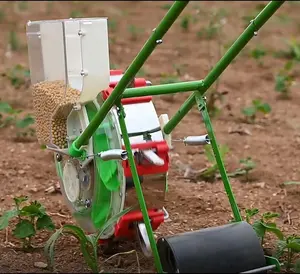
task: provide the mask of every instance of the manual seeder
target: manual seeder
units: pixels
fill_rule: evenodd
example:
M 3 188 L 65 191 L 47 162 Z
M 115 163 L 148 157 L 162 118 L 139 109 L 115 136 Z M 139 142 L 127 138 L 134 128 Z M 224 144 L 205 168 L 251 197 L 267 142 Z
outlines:
M 153 255 L 158 272 L 197 273 L 262 273 L 272 269 L 279 271 L 280 265 L 276 259 L 265 255 L 257 237 L 251 226 L 242 220 L 219 151 L 206 106 L 204 94 L 232 61 L 270 17 L 274 14 L 284 1 L 271 1 L 256 17 L 216 65 L 203 80 L 152 86 L 150 81 L 135 76 L 155 48 L 162 43 L 162 38 L 186 6 L 189 1 L 175 1 L 173 5 L 125 72 L 118 70 L 110 70 L 107 22 L 107 18 L 89 18 L 28 22 L 27 31 L 29 58 L 38 140 L 54 152 L 54 159 L 64 198 L 78 224 L 88 233 L 93 233 L 102 228 L 109 218 L 139 203 L 140 210 L 135 209 L 124 215 L 102 235 L 102 241 L 114 238 L 124 238 L 130 240 L 138 236 L 145 256 Z M 185 145 L 196 145 L 211 144 L 234 216 L 235 222 L 227 225 L 160 238 L 156 243 L 153 232 L 169 217 L 164 205 L 169 166 L 169 150 L 172 145 L 171 132 L 196 103 L 208 133 L 200 136 L 191 136 L 184 139 Z M 178 93 L 181 92 L 193 92 L 171 120 L 165 113 L 158 117 L 152 99 L 153 95 Z

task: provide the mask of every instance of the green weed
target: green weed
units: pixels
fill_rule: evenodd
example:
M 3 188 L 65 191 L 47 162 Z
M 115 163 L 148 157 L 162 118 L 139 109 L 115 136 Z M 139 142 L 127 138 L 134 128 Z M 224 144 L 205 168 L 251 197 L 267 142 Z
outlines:
M 13 51 L 17 51 L 21 49 L 21 43 L 16 32 L 14 31 L 10 31 L 9 34 L 9 43 L 11 47 L 12 52 Z
M 28 114 L 24 117 L 19 117 L 23 110 L 18 110 L 14 109 L 6 102 L 1 102 L 0 100 L 0 128 L 3 128 L 13 124 L 17 130 L 17 134 L 16 132 L 17 137 L 31 137 L 35 136 L 35 132 L 34 128 L 31 127 L 35 122 L 34 118 L 29 114 Z
M 11 83 L 12 86 L 17 89 L 21 88 L 23 86 L 28 87 L 30 83 L 30 70 L 20 64 L 18 64 L 13 67 L 7 70 L 6 72 L 2 73 L 2 76 L 8 78 Z
M 219 173 L 219 171 L 217 163 L 211 145 L 205 145 L 204 148 L 204 153 L 206 157 L 210 164 L 210 166 L 201 170 L 201 172 L 197 175 L 198 179 L 208 181 L 214 181 Z M 220 145 L 219 148 L 220 154 L 223 161 L 224 161 L 225 158 L 227 153 L 229 152 L 229 148 L 225 145 Z
M 37 234 L 37 232 L 45 229 L 50 231 L 55 229 L 54 225 L 51 218 L 47 215 L 44 206 L 37 201 L 30 202 L 23 206 L 20 206 L 28 201 L 28 197 L 24 197 L 20 197 L 14 198 L 15 206 L 14 208 L 5 212 L 0 218 L 0 231 L 5 229 L 9 226 L 9 222 L 16 217 L 18 221 L 13 230 L 13 235 L 22 241 L 24 250 L 28 250 L 32 248 L 32 241 L 33 237 Z
M 18 4 L 18 8 L 21 12 L 22 11 L 28 10 L 28 1 L 19 1 L 17 2 Z
M 198 38 L 206 39 L 211 40 L 218 37 L 226 21 L 227 12 L 225 9 L 222 9 L 215 11 L 210 15 L 208 26 L 201 29 L 197 33 Z
M 288 97 L 290 93 L 290 88 L 293 84 L 294 82 L 294 78 L 291 73 L 294 63 L 293 61 L 288 61 L 285 65 L 275 77 L 275 91 L 279 93 L 284 98 L 288 98 Z
M 128 30 L 130 34 L 130 39 L 134 41 L 135 41 L 138 39 L 139 33 L 140 35 L 143 31 L 143 29 L 141 28 L 139 28 L 133 25 L 129 25 L 128 28 Z
M 77 10 L 73 10 L 73 12 L 72 10 L 69 17 L 72 18 L 82 18 L 83 16 L 82 12 Z
M 267 114 L 271 112 L 271 106 L 267 103 L 263 103 L 260 99 L 256 99 L 252 101 L 252 105 L 249 107 L 244 108 L 242 109 L 242 113 L 246 116 L 247 122 L 254 123 L 256 119 L 258 113 L 260 113 Z
M 241 166 L 234 171 L 235 172 L 229 173 L 228 172 L 228 177 L 233 177 L 244 176 L 246 177 L 246 181 L 249 181 L 249 172 L 255 168 L 256 166 L 255 162 L 250 158 L 252 157 L 248 157 L 244 159 L 241 159 L 239 162 Z
M 59 237 L 65 235 L 63 234 L 74 236 L 79 241 L 81 250 L 85 261 L 90 269 L 95 273 L 99 273 L 98 256 L 98 251 L 99 239 L 108 228 L 119 220 L 120 216 L 121 217 L 133 209 L 133 207 L 130 207 L 109 219 L 101 229 L 100 231 L 94 234 L 86 235 L 82 229 L 74 225 L 65 225 L 59 229 L 50 237 L 45 246 L 45 252 L 47 259 L 48 257 L 48 262 L 51 268 L 55 267 L 54 266 L 54 252 L 55 244 L 59 238 Z
M 294 38 L 293 38 L 289 40 L 285 40 L 285 41 L 287 48 L 286 50 L 281 50 L 274 53 L 274 57 L 280 58 L 284 58 L 289 59 L 300 62 L 300 43 Z
M 252 222 L 252 218 L 257 215 L 258 215 L 259 211 L 256 207 L 252 209 L 247 209 L 245 210 L 246 216 L 246 221 L 251 224 L 256 233 L 260 240 L 262 245 L 264 244 L 264 240 L 266 235 L 266 233 L 271 233 L 275 235 L 276 235 L 279 240 L 283 240 L 284 236 L 280 229 L 279 229 L 274 221 L 276 218 L 280 217 L 280 214 L 271 212 L 267 212 L 262 214 L 260 218 L 257 219 Z
M 181 28 L 185 31 L 188 31 L 190 27 L 191 16 L 189 15 L 185 15 L 181 20 L 180 24 Z
M 295 259 L 295 255 L 299 253 L 300 253 L 300 237 L 296 235 L 286 236 L 285 238 L 278 241 L 276 250 L 275 255 L 275 257 L 279 258 L 286 253 L 287 253 L 287 260 L 284 265 L 288 273 L 289 272 L 293 271 L 296 273 L 300 273 L 300 262 L 299 258 L 294 264 L 293 262 Z
M 117 28 L 118 25 L 116 20 L 110 19 L 112 20 L 108 20 L 108 28 L 110 32 L 114 32 L 118 29 Z
M 0 22 L 3 22 L 5 18 L 5 11 L 4 10 L 0 8 Z
M 261 58 L 267 55 L 266 51 L 263 47 L 259 46 L 250 51 L 250 57 L 251 57 L 258 61 L 259 65 L 262 65 L 263 63 L 261 59 L 263 59 Z

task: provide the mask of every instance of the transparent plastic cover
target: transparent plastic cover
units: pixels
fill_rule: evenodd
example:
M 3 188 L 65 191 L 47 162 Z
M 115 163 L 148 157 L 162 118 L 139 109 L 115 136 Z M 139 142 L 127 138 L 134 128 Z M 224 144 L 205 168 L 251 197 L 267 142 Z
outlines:
M 40 143 L 56 145 L 61 148 L 66 147 L 66 124 L 67 118 L 72 109 L 75 104 L 84 104 L 95 99 L 100 91 L 107 88 L 109 84 L 109 57 L 107 23 L 107 18 L 85 18 L 81 19 L 72 19 L 28 22 L 27 29 L 28 48 L 34 106 L 37 125 L 37 137 Z

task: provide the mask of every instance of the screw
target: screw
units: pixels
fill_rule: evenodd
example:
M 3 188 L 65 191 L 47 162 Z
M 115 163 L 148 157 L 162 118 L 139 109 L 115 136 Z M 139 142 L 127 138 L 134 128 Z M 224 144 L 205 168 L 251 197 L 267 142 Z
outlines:
M 62 160 L 62 155 L 60 154 L 56 154 L 56 160 L 59 162 L 63 161 Z
M 81 76 L 87 76 L 88 75 L 87 71 L 83 70 L 80 72 Z
M 79 36 L 84 36 L 86 34 L 81 30 L 79 30 L 78 33 Z
M 88 199 L 86 199 L 85 201 L 85 205 L 88 209 L 91 205 L 91 201 Z
M 156 40 L 156 44 L 161 44 L 163 42 L 162 39 L 158 39 L 160 40 Z

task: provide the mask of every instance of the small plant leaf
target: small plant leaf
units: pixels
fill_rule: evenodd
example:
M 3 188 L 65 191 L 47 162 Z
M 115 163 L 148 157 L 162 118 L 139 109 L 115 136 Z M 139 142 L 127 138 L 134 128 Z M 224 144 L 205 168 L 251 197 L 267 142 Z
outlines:
M 34 236 L 36 232 L 33 224 L 28 220 L 21 220 L 16 226 L 14 230 L 13 229 L 13 234 L 16 238 L 23 239 L 25 238 Z
M 38 230 L 46 229 L 49 230 L 53 230 L 55 229 L 55 225 L 53 223 L 51 218 L 47 215 L 43 215 L 43 216 L 38 218 L 36 224 L 37 231 Z
M 294 63 L 293 60 L 288 61 L 285 65 L 284 68 L 285 71 L 290 71 L 293 67 Z
M 27 127 L 35 123 L 35 121 L 33 117 L 29 115 L 28 115 L 24 118 L 16 121 L 16 127 L 18 128 L 22 128 L 22 129 Z
M 257 107 L 256 108 L 260 106 L 262 103 L 260 99 L 254 99 L 252 102 L 253 106 Z
M 47 256 L 50 260 L 51 266 L 53 266 L 54 258 L 54 251 L 55 243 L 59 237 L 63 234 L 61 233 L 66 233 L 71 235 L 77 238 L 80 243 L 81 251 L 87 264 L 92 270 L 94 273 L 98 273 L 98 267 L 97 258 L 95 258 L 94 253 L 93 251 L 92 255 L 90 251 L 91 247 L 91 243 L 87 238 L 82 229 L 76 226 L 72 225 L 64 225 L 61 229 L 56 231 L 50 238 L 47 242 L 45 246 L 45 252 Z
M 17 208 L 22 204 L 20 203 L 22 203 L 28 200 L 28 197 L 26 196 L 19 196 L 21 197 L 17 197 L 13 198 Z
M 255 107 L 251 107 L 253 106 L 242 109 L 242 112 L 245 116 L 250 117 L 254 115 L 255 115 L 256 111 Z
M 61 235 L 63 231 L 63 227 L 54 232 L 48 240 L 45 245 L 44 250 L 46 256 L 48 260 L 49 266 L 52 267 L 53 267 L 54 263 L 54 250 L 55 244 L 57 240 Z
M 266 228 L 265 227 L 260 220 L 258 220 L 254 222 L 252 226 L 256 233 L 258 237 L 262 239 L 263 238 L 264 238 L 266 232 Z
M 36 202 L 32 202 L 30 205 L 26 206 L 24 206 L 21 210 L 21 216 L 26 216 L 39 217 L 43 217 L 46 213 L 45 214 L 45 209 L 40 203 Z
M 279 230 L 281 229 L 277 228 L 275 223 L 265 223 L 261 222 L 261 224 L 265 227 L 265 231 L 266 231 L 270 232 L 274 234 L 279 238 L 277 239 L 283 240 L 284 238 L 283 233 Z
M 269 104 L 265 103 L 264 103 L 260 105 L 259 104 L 258 109 L 259 111 L 265 114 L 267 114 L 271 112 L 271 106 Z
M 5 113 L 10 113 L 12 111 L 12 107 L 6 102 L 0 102 L 0 112 Z
M 2 230 L 6 228 L 9 224 L 9 221 L 13 218 L 18 216 L 18 210 L 16 209 L 11 209 L 13 210 L 9 210 L 5 212 L 4 213 L 0 218 L 0 230 Z
M 259 212 L 260 211 L 256 208 L 252 208 L 254 209 L 247 209 L 245 210 L 246 216 L 248 216 L 250 218 L 258 214 Z
M 262 215 L 262 216 L 264 220 L 269 220 L 271 219 L 280 217 L 280 214 L 278 213 L 271 212 L 267 212 Z

